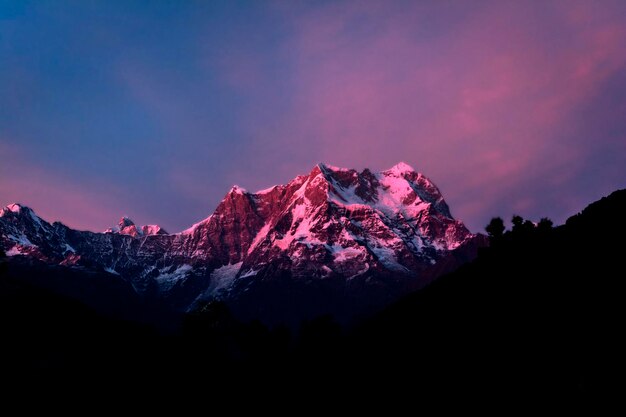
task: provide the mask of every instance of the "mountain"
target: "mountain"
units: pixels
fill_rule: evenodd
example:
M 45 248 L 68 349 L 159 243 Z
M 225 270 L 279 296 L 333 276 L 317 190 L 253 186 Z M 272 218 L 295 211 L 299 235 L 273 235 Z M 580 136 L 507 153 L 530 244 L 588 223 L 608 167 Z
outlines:
M 126 283 L 143 299 L 162 302 L 177 311 L 191 311 L 213 300 L 225 301 L 240 318 L 262 320 L 268 323 L 293 322 L 325 313 L 347 320 L 380 307 L 415 289 L 421 288 L 438 276 L 475 257 L 478 247 L 485 245 L 484 236 L 471 234 L 462 223 L 454 219 L 438 188 L 428 179 L 403 162 L 386 171 L 374 173 L 367 169 L 361 172 L 319 164 L 307 175 L 300 175 L 288 183 L 253 193 L 236 186 L 229 191 L 211 216 L 178 234 L 168 234 L 157 225 L 138 227 L 127 217 L 122 218 L 118 226 L 101 233 L 74 230 L 58 222 L 51 224 L 38 217 L 30 208 L 14 203 L 0 211 L 0 245 L 15 264 L 59 267 L 108 275 L 111 280 Z
M 136 237 L 152 235 L 164 235 L 168 234 L 165 230 L 158 225 L 145 225 L 138 228 L 131 219 L 125 216 L 120 219 L 118 226 L 107 229 L 104 233 L 114 233 L 132 236 L 132 237 Z

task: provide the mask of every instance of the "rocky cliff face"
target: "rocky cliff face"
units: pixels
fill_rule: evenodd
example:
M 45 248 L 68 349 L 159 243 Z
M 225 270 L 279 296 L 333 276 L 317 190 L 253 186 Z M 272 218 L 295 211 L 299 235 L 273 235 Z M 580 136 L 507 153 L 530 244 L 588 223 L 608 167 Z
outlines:
M 28 208 L 13 203 L 0 211 L 0 243 L 9 256 L 37 260 L 47 264 L 104 271 L 131 284 L 138 293 L 145 297 L 162 300 L 179 310 L 188 310 L 213 299 L 224 300 L 243 316 L 274 321 L 302 318 L 325 312 L 347 317 L 384 304 L 412 289 L 421 287 L 438 275 L 469 259 L 484 241 L 481 236 L 471 234 L 462 223 L 454 219 L 440 192 L 432 182 L 405 164 L 401 163 L 386 171 L 374 173 L 366 169 L 361 172 L 318 164 L 309 174 L 298 176 L 287 184 L 252 193 L 236 186 L 230 190 L 212 215 L 181 233 L 168 234 L 157 225 L 138 227 L 128 218 L 122 218 L 118 226 L 101 233 L 75 231 L 59 223 L 48 224 Z

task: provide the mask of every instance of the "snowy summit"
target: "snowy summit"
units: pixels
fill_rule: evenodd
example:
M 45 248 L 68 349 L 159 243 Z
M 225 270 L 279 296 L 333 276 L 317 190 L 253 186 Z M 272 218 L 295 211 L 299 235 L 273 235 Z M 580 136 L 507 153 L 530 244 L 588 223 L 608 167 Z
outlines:
M 6 206 L 0 218 L 0 241 L 5 252 L 15 257 L 26 256 L 54 265 L 91 269 L 95 268 L 132 283 L 133 288 L 144 296 L 158 297 L 182 310 L 194 309 L 200 303 L 215 299 L 227 300 L 235 310 L 245 300 L 246 309 L 256 305 L 268 315 L 272 312 L 262 306 L 269 302 L 267 290 L 277 297 L 284 291 L 293 295 L 313 281 L 326 298 L 332 294 L 338 298 L 335 305 L 342 305 L 341 297 L 351 297 L 348 287 L 359 293 L 363 303 L 371 306 L 418 288 L 465 259 L 473 257 L 482 240 L 453 217 L 440 191 L 434 183 L 404 162 L 378 173 L 318 164 L 308 174 L 300 175 L 287 183 L 253 193 L 234 185 L 212 214 L 182 233 L 170 235 L 157 225 L 137 226 L 129 217 L 122 217 L 117 226 L 101 234 L 75 231 L 59 223 L 49 224 L 17 204 Z

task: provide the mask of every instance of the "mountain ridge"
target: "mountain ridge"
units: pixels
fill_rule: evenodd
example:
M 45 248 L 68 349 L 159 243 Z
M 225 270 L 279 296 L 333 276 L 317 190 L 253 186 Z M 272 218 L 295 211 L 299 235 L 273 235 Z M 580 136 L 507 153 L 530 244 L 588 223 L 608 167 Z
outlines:
M 250 298 L 247 293 L 255 293 L 254 287 L 282 281 L 292 290 L 294 285 L 304 292 L 305 283 L 339 293 L 367 293 L 359 303 L 380 305 L 412 289 L 422 287 L 436 277 L 443 264 L 446 270 L 475 255 L 478 246 L 484 245 L 484 236 L 471 234 L 462 223 L 454 219 L 441 193 L 434 183 L 404 162 L 387 170 L 376 173 L 317 164 L 308 174 L 298 176 L 287 183 L 253 193 L 234 185 L 210 216 L 181 232 L 169 235 L 159 226 L 137 227 L 129 218 L 123 217 L 117 227 L 101 233 L 76 231 L 58 222 L 51 224 L 40 218 L 29 208 L 14 204 L 2 209 L 0 217 L 0 243 L 10 257 L 21 256 L 53 265 L 107 272 L 131 284 L 137 293 L 145 297 L 163 299 L 175 310 L 188 311 L 207 301 L 218 299 L 233 302 Z M 257 305 L 248 315 L 253 318 L 268 300 L 238 302 L 246 309 L 251 305 Z M 282 287 L 272 291 L 282 292 Z

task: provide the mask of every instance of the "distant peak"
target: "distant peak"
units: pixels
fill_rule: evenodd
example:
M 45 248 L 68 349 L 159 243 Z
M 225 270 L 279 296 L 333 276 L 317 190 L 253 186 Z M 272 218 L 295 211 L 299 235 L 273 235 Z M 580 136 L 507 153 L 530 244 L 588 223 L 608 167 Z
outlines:
M 254 192 L 255 195 L 260 195 L 267 194 L 273 191 L 280 186 L 276 185 L 274 185 L 274 186 Z
M 321 162 L 317 164 L 310 173 L 316 175 L 320 172 L 325 175 L 331 175 L 334 173 L 357 172 L 352 169 L 339 167 L 324 163 Z M 398 176 L 403 176 L 406 174 L 417 173 L 417 171 L 411 166 L 405 162 L 400 162 L 388 169 L 381 172 L 383 174 Z M 371 172 L 367 168 L 362 172 Z
M 6 208 L 10 211 L 15 213 L 19 213 L 24 206 L 18 203 L 11 203 L 13 204 L 9 204 Z
M 332 171 L 333 166 L 323 163 L 324 162 L 319 162 L 321 163 L 316 164 L 314 168 L 318 168 L 321 172 Z
M 330 181 L 338 175 L 338 174 L 350 172 L 356 172 L 353 170 L 339 167 L 331 165 L 324 163 L 317 163 L 308 175 L 309 179 L 313 179 L 319 176 L 325 180 L 326 182 Z
M 321 162 L 316 165 L 322 172 L 330 171 L 335 172 L 344 172 L 349 171 L 351 170 L 347 168 L 343 168 L 324 163 Z
M 247 190 L 237 185 L 235 185 L 231 188 L 230 192 L 232 193 L 239 194 L 246 194 L 248 193 Z
M 0 210 L 0 217 L 10 212 L 16 214 L 21 214 L 22 212 L 29 213 L 33 216 L 34 216 L 34 212 L 28 207 L 18 203 L 12 203 L 1 209 Z
M 383 172 L 399 175 L 403 175 L 402 174 L 415 172 L 414 168 L 404 162 L 399 162 L 399 163 L 395 165 L 389 169 Z
M 104 233 L 108 233 L 126 235 L 134 237 L 146 236 L 151 235 L 158 235 L 167 234 L 169 233 L 158 225 L 145 225 L 140 227 L 136 226 L 134 222 L 127 216 L 123 216 L 119 221 L 118 226 L 107 229 Z
M 133 221 L 128 217 L 127 216 L 123 216 L 120 220 L 118 224 L 121 230 L 122 229 L 126 227 L 133 226 L 135 225 Z
M 32 210 L 28 207 L 22 204 L 18 203 L 13 203 L 6 206 L 7 210 L 17 214 L 21 212 L 22 210 L 30 212 L 32 212 Z
M 141 229 L 143 235 L 164 235 L 169 234 L 166 230 L 162 228 L 158 225 L 143 225 Z
M 316 164 L 308 175 L 309 181 L 316 181 L 327 182 L 333 175 L 333 170 L 327 165 L 323 163 Z

